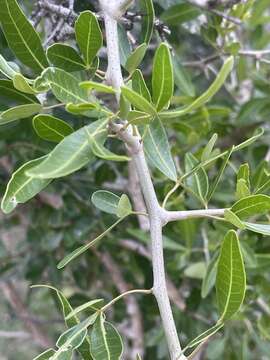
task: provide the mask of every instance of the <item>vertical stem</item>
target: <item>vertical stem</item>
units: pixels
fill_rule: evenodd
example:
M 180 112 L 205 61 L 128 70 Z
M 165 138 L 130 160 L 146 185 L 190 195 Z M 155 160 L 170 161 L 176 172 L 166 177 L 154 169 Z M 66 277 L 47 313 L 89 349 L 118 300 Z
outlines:
M 136 168 L 140 185 L 142 190 L 149 216 L 152 248 L 153 278 L 154 278 L 153 293 L 157 301 L 167 342 L 171 360 L 183 360 L 187 358 L 181 354 L 181 348 L 174 320 L 166 286 L 165 270 L 162 237 L 162 232 L 163 220 L 160 208 L 145 157 L 142 144 L 139 138 L 132 135 L 128 127 L 126 134 L 130 141 L 126 141 L 125 135 L 122 131 L 122 137 L 128 147 Z M 121 14 L 121 4 L 124 2 L 120 0 L 99 0 L 104 14 L 105 27 L 107 43 L 108 61 L 107 79 L 115 89 L 119 90 L 123 82 L 121 70 L 117 28 L 117 20 Z M 119 100 L 119 92 L 118 94 L 118 102 Z

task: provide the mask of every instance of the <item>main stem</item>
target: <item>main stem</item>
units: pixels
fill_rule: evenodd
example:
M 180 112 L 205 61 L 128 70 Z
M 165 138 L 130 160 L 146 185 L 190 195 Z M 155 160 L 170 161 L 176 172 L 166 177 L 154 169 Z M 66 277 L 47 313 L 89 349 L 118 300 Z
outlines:
M 187 358 L 181 354 L 181 347 L 178 336 L 167 291 L 165 273 L 165 268 L 163 251 L 162 230 L 163 223 L 159 205 L 144 153 L 142 144 L 139 137 L 133 137 L 127 128 L 128 137 L 130 141 L 126 141 L 130 153 L 134 162 L 149 216 L 152 248 L 153 280 L 153 293 L 157 301 L 167 342 L 171 360 L 183 360 Z M 114 0 L 109 1 L 99 0 L 104 13 L 105 27 L 107 43 L 108 61 L 107 79 L 118 91 L 123 82 L 120 63 L 119 48 L 117 28 L 117 16 L 119 16 L 119 7 L 116 6 L 122 1 Z M 115 8 L 115 13 L 112 13 L 112 8 Z M 125 133 L 122 133 L 125 142 Z

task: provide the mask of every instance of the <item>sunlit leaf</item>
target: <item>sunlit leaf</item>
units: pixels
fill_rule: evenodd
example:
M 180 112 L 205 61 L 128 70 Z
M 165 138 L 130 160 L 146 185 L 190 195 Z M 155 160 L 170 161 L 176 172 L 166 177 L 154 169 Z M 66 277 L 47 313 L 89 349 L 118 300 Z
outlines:
M 126 194 L 123 194 L 120 198 L 118 204 L 116 213 L 119 218 L 122 218 L 127 216 L 132 213 L 132 206 L 128 197 Z
M 9 109 L 5 111 L 0 114 L 0 125 L 2 125 L 18 120 L 30 117 L 40 112 L 42 108 L 42 104 L 28 103 L 30 104 L 19 105 L 15 107 Z
M 123 95 L 132 105 L 138 109 L 147 113 L 153 116 L 157 115 L 156 114 L 156 110 L 154 106 L 147 100 L 141 95 L 133 90 L 128 88 L 129 87 L 122 86 L 121 89 Z
M 251 216 L 256 215 L 264 214 L 270 211 L 270 197 L 266 195 L 260 194 L 256 195 L 253 195 L 243 198 L 238 201 L 231 207 L 231 211 L 234 213 L 241 219 L 247 218 Z

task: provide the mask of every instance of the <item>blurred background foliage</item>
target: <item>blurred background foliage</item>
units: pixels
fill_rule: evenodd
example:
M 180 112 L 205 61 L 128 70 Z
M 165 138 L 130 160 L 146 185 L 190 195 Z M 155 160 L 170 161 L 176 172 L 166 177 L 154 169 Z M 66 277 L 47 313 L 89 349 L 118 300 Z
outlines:
M 30 284 L 50 284 L 62 290 L 74 306 L 94 298 L 110 299 L 126 288 L 150 288 L 152 280 L 148 235 L 143 229 L 139 230 L 136 218 L 129 218 L 102 241 L 95 250 L 90 250 L 63 271 L 57 270 L 56 265 L 63 256 L 103 231 L 113 221 L 110 215 L 101 215 L 90 202 L 91 194 L 98 189 L 109 189 L 116 192 L 131 191 L 127 168 L 123 165 L 98 160 L 90 166 L 64 179 L 56 180 L 37 197 L 8 216 L 0 215 L 0 337 L 0 360 L 30 359 L 55 340 L 64 327 L 59 308 L 52 293 L 47 290 L 30 289 Z M 217 151 L 221 151 L 250 137 L 260 125 L 266 132 L 253 145 L 233 155 L 211 203 L 215 207 L 224 208 L 236 200 L 236 174 L 241 164 L 248 162 L 250 166 L 252 187 L 255 188 L 270 176 L 269 162 L 270 66 L 270 8 L 268 0 L 246 1 L 210 1 L 204 10 L 185 1 L 173 0 L 156 0 L 154 4 L 156 13 L 155 34 L 141 67 L 149 84 L 153 55 L 160 38 L 171 44 L 175 65 L 175 89 L 174 104 L 185 104 L 209 86 L 221 64 L 224 54 L 236 54 L 236 66 L 225 86 L 208 105 L 192 114 L 169 122 L 168 130 L 176 163 L 183 168 L 185 152 L 191 151 L 198 156 L 214 132 L 218 134 Z M 214 288 L 216 251 L 229 227 L 224 223 L 206 220 L 188 220 L 171 224 L 166 229 L 164 242 L 167 272 L 170 279 L 170 294 L 177 324 L 184 344 L 216 322 L 218 315 Z M 245 302 L 240 313 L 199 352 L 198 359 L 220 359 L 229 360 L 270 359 L 270 247 L 269 238 L 249 232 L 243 232 L 241 239 L 247 270 L 248 289 Z M 0 127 L 0 194 L 3 195 L 6 184 L 12 171 L 28 160 L 46 154 L 54 145 L 41 140 L 33 131 L 31 119 Z M 152 298 L 136 296 L 140 310 L 135 315 L 143 328 L 136 335 L 144 341 L 145 359 L 167 359 L 167 350 L 160 324 L 157 306 Z M 60 30 L 48 41 L 49 35 L 59 22 L 58 16 L 47 12 L 38 20 L 38 1 L 25 0 L 20 2 L 24 10 L 35 24 L 46 42 L 59 41 L 74 42 L 72 33 L 60 34 Z M 134 7 L 119 30 L 122 56 L 126 57 L 139 42 L 141 15 L 139 8 Z M 119 302 L 108 314 L 131 347 L 134 336 L 131 332 L 133 322 L 128 303 Z M 169 200 L 170 209 L 195 209 L 201 206 L 191 194 L 178 190 Z M 154 171 L 154 180 L 161 201 L 173 185 L 160 172 Z M 74 117 L 57 107 L 53 113 L 78 128 L 88 120 L 83 117 Z M 98 10 L 96 1 L 76 0 L 73 10 L 77 13 L 85 9 Z M 0 32 L 0 53 L 9 60 L 15 60 L 7 45 L 4 35 Z M 0 111 L 13 105 L 8 97 L 0 91 Z M 211 182 L 222 163 L 218 161 L 208 172 Z M 106 70 L 105 48 L 101 65 Z M 126 351 L 125 359 L 131 359 L 131 349 Z M 64 6 L 68 5 L 64 1 L 53 2 Z M 227 15 L 232 16 L 235 22 L 225 19 Z M 72 19 L 65 19 L 68 25 L 72 25 Z M 267 186 L 264 193 L 270 194 Z

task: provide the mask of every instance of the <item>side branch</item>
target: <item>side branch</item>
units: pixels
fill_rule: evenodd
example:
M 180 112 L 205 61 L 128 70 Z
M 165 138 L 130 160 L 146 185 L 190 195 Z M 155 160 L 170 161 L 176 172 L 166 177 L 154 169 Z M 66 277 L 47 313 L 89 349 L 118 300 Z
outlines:
M 213 217 L 220 216 L 224 216 L 225 209 L 207 209 L 197 210 L 177 211 L 168 211 L 162 208 L 160 210 L 163 221 L 163 225 L 165 225 L 169 222 L 188 219 L 193 218 Z

